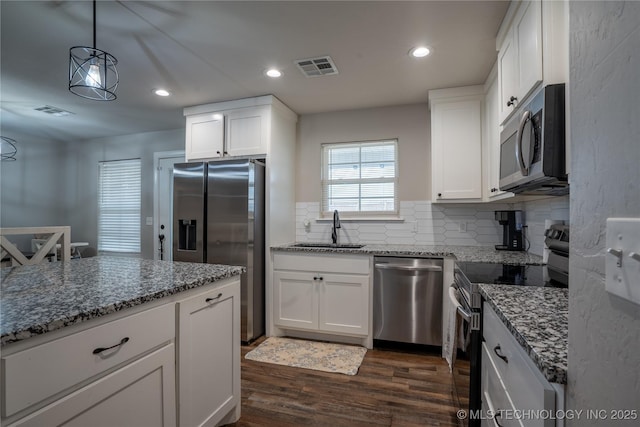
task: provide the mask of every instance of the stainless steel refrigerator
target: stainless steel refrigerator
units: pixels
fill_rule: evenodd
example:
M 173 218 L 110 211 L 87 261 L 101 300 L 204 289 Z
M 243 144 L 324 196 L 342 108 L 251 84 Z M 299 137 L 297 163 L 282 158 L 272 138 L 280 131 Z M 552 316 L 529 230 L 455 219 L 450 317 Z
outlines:
M 244 159 L 176 164 L 174 168 L 173 221 L 174 230 L 173 261 L 201 262 L 245 266 L 248 271 L 241 276 L 241 338 L 243 342 L 251 342 L 265 333 L 265 311 L 264 304 L 265 288 L 264 181 L 264 164 L 256 160 Z

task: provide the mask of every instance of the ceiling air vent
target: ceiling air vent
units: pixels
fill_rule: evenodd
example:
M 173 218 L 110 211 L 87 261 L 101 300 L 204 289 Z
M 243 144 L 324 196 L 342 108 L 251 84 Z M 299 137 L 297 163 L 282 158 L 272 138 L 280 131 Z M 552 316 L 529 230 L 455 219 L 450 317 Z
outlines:
M 74 114 L 74 113 L 55 107 L 54 107 L 46 105 L 44 106 L 34 108 L 34 110 L 58 117 L 61 117 L 70 115 Z
M 298 60 L 294 61 L 303 74 L 307 77 L 314 77 L 339 74 L 337 68 L 329 56 L 320 57 Z

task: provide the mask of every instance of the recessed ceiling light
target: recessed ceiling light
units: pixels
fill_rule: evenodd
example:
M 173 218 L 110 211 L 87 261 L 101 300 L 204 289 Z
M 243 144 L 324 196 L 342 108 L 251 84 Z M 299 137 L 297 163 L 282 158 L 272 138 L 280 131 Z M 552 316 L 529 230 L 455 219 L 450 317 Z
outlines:
M 166 97 L 170 95 L 170 92 L 164 89 L 156 89 L 154 92 L 155 94 L 159 96 Z
M 277 69 L 273 68 L 272 69 L 268 69 L 265 73 L 268 77 L 275 78 L 281 77 L 282 76 L 282 72 Z
M 420 58 L 427 56 L 430 52 L 429 48 L 422 46 L 421 46 L 413 48 L 410 52 L 410 53 L 413 57 Z

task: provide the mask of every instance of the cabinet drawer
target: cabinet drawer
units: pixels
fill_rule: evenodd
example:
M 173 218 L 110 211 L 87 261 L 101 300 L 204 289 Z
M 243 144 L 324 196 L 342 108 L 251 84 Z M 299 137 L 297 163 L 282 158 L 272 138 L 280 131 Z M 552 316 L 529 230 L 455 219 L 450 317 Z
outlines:
M 353 255 L 333 254 L 329 255 L 321 254 L 290 254 L 274 253 L 273 270 L 280 270 L 304 271 L 319 272 L 340 273 L 353 274 L 369 274 L 370 270 L 370 256 L 364 255 Z
M 490 411 L 485 414 L 489 419 L 487 425 L 494 426 L 508 426 L 521 427 L 522 423 L 514 415 L 514 404 L 501 379 L 495 364 L 489 354 L 489 350 L 483 342 L 482 367 L 482 394 L 484 403 L 486 403 L 486 408 Z
M 175 304 L 167 304 L 64 337 L 2 358 L 3 394 L 2 416 L 6 417 L 15 413 L 126 361 L 175 337 Z M 114 346 L 123 342 L 122 345 L 94 354 L 96 349 Z
M 488 304 L 484 302 L 483 309 L 483 333 L 488 354 L 510 395 L 516 410 L 555 410 L 555 392 L 550 383 L 546 380 L 502 322 Z M 541 426 L 554 425 L 554 420 L 535 419 L 526 421 L 526 425 L 537 425 Z M 502 355 L 506 360 L 497 355 Z

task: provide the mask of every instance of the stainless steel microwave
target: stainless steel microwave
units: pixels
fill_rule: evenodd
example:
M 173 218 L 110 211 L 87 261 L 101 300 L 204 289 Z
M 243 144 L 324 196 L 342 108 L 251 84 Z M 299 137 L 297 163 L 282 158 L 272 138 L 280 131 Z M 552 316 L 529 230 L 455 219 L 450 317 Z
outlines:
M 528 102 L 523 103 L 504 126 L 500 136 L 500 176 L 499 185 L 501 190 L 521 194 L 548 195 L 563 195 L 569 192 L 565 163 L 566 159 L 565 148 L 565 84 L 555 84 L 542 87 L 530 97 Z

